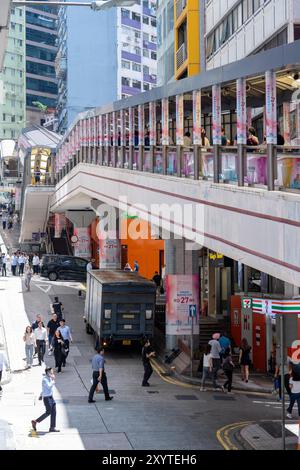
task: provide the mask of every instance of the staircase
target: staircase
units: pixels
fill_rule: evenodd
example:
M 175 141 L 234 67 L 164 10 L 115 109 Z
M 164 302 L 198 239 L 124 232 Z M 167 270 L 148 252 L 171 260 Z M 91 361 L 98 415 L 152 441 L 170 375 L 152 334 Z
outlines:
M 201 317 L 200 320 L 200 330 L 199 343 L 201 347 L 205 347 L 210 340 L 212 339 L 212 335 L 215 333 L 222 333 L 223 331 L 227 331 L 226 320 L 219 320 L 219 321 L 213 318 L 207 318 Z
M 69 249 L 68 242 L 66 238 L 53 238 L 53 246 L 54 254 L 66 255 L 70 255 Z

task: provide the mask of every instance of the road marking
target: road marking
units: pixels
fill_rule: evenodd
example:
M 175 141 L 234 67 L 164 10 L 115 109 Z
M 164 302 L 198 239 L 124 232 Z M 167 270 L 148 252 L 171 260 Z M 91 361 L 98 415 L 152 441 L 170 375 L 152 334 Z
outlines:
M 48 293 L 51 288 L 51 286 L 36 285 L 37 287 L 45 293 Z
M 265 401 L 254 401 L 252 402 L 256 404 L 275 405 L 273 404 L 278 405 L 278 402 L 272 401 L 273 402 Z
M 248 421 L 246 422 L 234 423 L 223 427 L 217 431 L 216 436 L 221 445 L 223 446 L 225 450 L 240 450 L 233 443 L 230 438 L 229 433 L 240 428 L 242 428 L 247 426 L 253 424 L 253 421 Z

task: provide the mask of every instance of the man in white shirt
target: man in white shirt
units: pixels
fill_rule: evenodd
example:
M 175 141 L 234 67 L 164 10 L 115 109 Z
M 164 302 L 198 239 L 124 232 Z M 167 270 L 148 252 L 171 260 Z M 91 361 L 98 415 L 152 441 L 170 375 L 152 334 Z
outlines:
M 44 357 L 46 349 L 46 345 L 48 342 L 47 331 L 45 327 L 43 327 L 43 324 L 41 320 L 38 324 L 38 326 L 34 331 L 34 332 L 36 339 L 38 356 L 39 364 L 41 367 L 41 363 L 44 362 Z
M 38 274 L 39 273 L 39 269 L 40 261 L 39 256 L 36 254 L 35 254 L 32 261 L 33 269 L 34 274 Z
M 91 260 L 90 260 L 86 267 L 86 271 L 89 272 L 93 269 L 93 266 Z
M 9 370 L 9 366 L 8 363 L 7 358 L 4 352 L 0 350 L 0 391 L 2 391 L 1 383 L 2 377 L 2 373 L 4 369 Z
M 18 259 L 19 269 L 19 275 L 23 275 L 24 274 L 25 258 L 23 253 L 21 253 Z
M 7 276 L 7 264 L 9 259 L 7 255 L 8 254 L 4 254 L 3 256 L 2 254 L 2 276 Z

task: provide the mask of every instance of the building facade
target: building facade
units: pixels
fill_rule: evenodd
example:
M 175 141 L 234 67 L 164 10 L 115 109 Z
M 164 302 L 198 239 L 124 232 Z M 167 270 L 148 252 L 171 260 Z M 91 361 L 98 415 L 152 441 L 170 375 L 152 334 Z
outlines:
M 3 69 L 0 75 L 0 140 L 5 139 L 16 139 L 24 126 L 25 120 L 25 23 L 24 8 L 16 8 L 11 9 L 9 31 Z
M 79 112 L 122 98 L 125 98 L 150 89 L 156 85 L 156 62 L 157 58 L 156 43 L 156 17 L 155 3 L 151 0 L 146 0 L 129 8 L 115 8 L 105 11 L 94 12 L 84 8 L 61 8 L 58 15 L 58 50 L 56 62 L 56 72 L 58 79 L 58 102 L 57 106 L 58 132 L 64 133 Z
M 55 109 L 57 104 L 57 80 L 55 72 L 55 60 L 57 52 L 57 9 L 46 5 L 41 6 L 30 6 L 26 7 L 26 114 L 27 126 L 34 124 L 41 125 L 45 119 L 45 108 L 50 111 Z
M 158 85 L 161 86 L 173 80 L 174 80 L 174 0 L 158 0 L 157 17 L 157 43 L 158 77 Z
M 207 70 L 239 60 L 246 56 L 292 42 L 300 38 L 300 3 L 296 0 L 206 0 L 206 52 Z

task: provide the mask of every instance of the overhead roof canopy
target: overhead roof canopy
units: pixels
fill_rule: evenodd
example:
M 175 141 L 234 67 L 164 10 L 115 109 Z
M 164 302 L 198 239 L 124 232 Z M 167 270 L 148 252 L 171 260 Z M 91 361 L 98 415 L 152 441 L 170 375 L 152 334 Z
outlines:
M 18 146 L 26 150 L 35 147 L 40 147 L 49 148 L 55 150 L 61 139 L 60 135 L 48 130 L 43 127 L 35 125 L 31 127 L 23 129 L 18 141 Z

